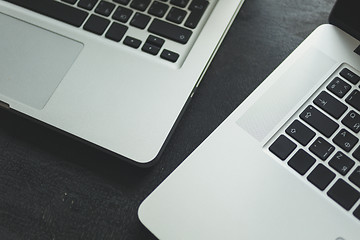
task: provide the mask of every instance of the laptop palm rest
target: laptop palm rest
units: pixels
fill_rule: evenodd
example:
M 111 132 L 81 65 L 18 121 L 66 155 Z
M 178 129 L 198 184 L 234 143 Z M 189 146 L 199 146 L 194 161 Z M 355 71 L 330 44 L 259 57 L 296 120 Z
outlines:
M 0 30 L 1 34 L 0 43 L 0 51 L 2 56 L 0 59 L 0 94 L 6 97 L 38 109 L 42 109 L 45 105 L 83 48 L 83 44 L 22 21 L 0 13 Z
M 323 81 L 323 77 L 336 63 L 335 61 L 320 51 L 314 48 L 311 48 L 297 60 L 296 64 L 294 64 L 288 69 L 265 94 L 260 97 L 252 107 L 248 109 L 246 112 L 236 123 L 252 136 L 260 142 L 266 137 L 269 133 L 302 99 L 305 95 L 309 93 L 312 89 L 319 81 Z M 278 94 L 274 94 L 274 92 L 278 92 Z

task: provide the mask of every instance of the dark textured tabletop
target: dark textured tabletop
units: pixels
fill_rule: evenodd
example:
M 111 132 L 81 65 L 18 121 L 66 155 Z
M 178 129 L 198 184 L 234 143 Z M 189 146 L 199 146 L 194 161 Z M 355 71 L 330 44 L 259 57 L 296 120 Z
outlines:
M 335 0 L 247 0 L 244 4 L 217 53 L 204 78 L 178 125 L 163 154 L 157 163 L 152 168 L 142 169 L 120 161 L 116 158 L 17 115 L 0 109 L 0 239 L 124 239 L 157 239 L 138 221 L 137 210 L 142 200 L 166 178 L 290 53 L 319 25 L 327 22 L 328 15 Z

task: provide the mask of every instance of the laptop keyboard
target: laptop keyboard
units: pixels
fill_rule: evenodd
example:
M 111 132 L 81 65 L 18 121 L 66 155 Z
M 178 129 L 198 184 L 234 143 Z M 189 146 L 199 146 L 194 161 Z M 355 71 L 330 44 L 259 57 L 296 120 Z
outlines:
M 161 58 L 171 62 L 176 62 L 180 55 L 172 49 L 162 49 L 165 41 L 172 41 L 184 45 L 188 43 L 193 34 L 194 29 L 198 27 L 199 23 L 209 4 L 208 0 L 161 0 L 159 1 L 149 0 L 55 0 L 4 0 L 6 1 L 74 26 L 95 34 L 116 42 L 123 40 L 124 45 L 137 49 L 142 45 L 141 50 L 147 54 L 156 55 L 160 54 Z M 147 39 L 138 39 L 132 36 L 126 36 L 129 28 L 134 28 L 146 31 L 150 33 Z
M 360 77 L 359 72 L 347 66 L 339 68 L 319 91 L 300 109 L 293 120 L 284 126 L 274 141 L 270 142 L 269 151 L 283 161 L 298 173 L 306 178 L 310 183 L 323 192 L 346 210 L 351 212 L 356 218 L 360 220 L 360 148 L 359 140 L 360 122 Z

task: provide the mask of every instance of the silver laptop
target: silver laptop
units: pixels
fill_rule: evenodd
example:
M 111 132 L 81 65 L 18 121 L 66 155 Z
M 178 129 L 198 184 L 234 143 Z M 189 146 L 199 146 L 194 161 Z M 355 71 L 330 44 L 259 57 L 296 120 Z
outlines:
M 128 161 L 142 165 L 148 164 L 158 157 L 185 105 L 192 95 L 241 5 L 244 0 L 172 0 L 166 1 L 144 0 L 1 0 L 0 5 L 0 106 L 21 113 L 119 156 Z
M 267 239 L 286 240 L 303 239 L 326 240 L 360 240 L 360 92 L 360 20 L 359 16 L 360 3 L 356 0 L 338 0 L 330 16 L 330 24 L 320 26 L 251 94 L 142 204 L 139 209 L 139 217 L 142 223 L 160 239 L 241 239 L 262 240 Z

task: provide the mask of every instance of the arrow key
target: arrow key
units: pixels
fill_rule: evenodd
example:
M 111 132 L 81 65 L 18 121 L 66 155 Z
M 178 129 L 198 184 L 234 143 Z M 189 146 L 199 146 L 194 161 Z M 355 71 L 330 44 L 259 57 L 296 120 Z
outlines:
M 161 54 L 160 57 L 163 59 L 167 60 L 171 62 L 176 62 L 178 60 L 179 56 L 180 55 L 176 53 L 168 50 L 166 49 L 164 49 Z

